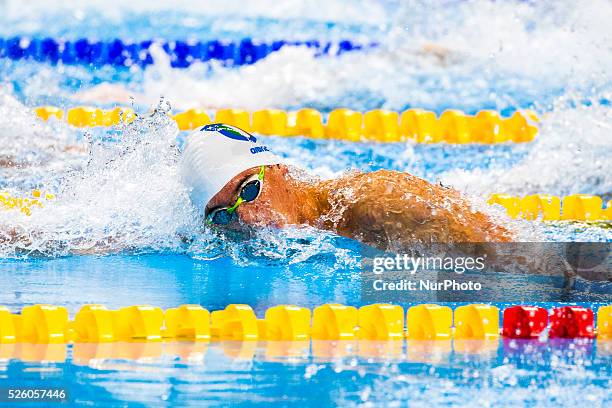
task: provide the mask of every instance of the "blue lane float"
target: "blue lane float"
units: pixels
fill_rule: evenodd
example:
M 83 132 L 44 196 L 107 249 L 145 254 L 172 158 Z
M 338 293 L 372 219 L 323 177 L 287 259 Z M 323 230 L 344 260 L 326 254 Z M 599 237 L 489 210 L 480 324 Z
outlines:
M 49 38 L 10 37 L 12 38 L 0 38 L 0 57 L 15 60 L 27 59 L 54 64 L 103 66 L 107 65 L 124 67 L 139 66 L 143 68 L 154 63 L 150 50 L 154 43 L 159 44 L 170 58 L 172 67 L 185 68 L 198 61 L 202 62 L 217 60 L 227 65 L 235 66 L 252 64 L 262 59 L 286 46 L 304 46 L 315 50 L 315 56 L 329 55 L 336 56 L 348 52 L 377 47 L 377 43 L 360 44 L 347 40 L 337 42 L 305 41 L 286 41 L 282 40 L 266 43 L 247 38 L 237 42 L 230 42 L 218 40 L 206 41 L 167 41 L 151 40 L 136 42 L 129 42 L 118 39 L 107 41 L 96 41 L 83 38 L 75 40 L 60 40 Z

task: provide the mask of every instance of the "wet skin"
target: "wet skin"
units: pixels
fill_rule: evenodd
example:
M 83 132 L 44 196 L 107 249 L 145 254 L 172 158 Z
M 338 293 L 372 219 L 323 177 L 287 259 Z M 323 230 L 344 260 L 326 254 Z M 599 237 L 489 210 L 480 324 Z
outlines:
M 459 255 L 486 256 L 487 270 L 565 276 L 567 289 L 571 288 L 575 272 L 567 263 L 563 254 L 543 243 L 508 246 L 503 244 L 515 241 L 513 233 L 483 212 L 476 209 L 456 190 L 431 183 L 407 173 L 385 170 L 368 173 L 349 173 L 337 179 L 320 181 L 294 175 L 292 170 L 283 165 L 266 166 L 262 193 L 256 200 L 242 204 L 236 210 L 240 223 L 234 222 L 229 228 L 239 225 L 283 227 L 289 225 L 305 225 L 333 232 L 383 250 L 400 253 L 412 251 L 423 244 L 453 244 L 440 247 Z M 206 206 L 206 214 L 218 207 L 225 207 L 233 205 L 245 180 L 259 172 L 258 167 L 243 172 L 232 179 Z M 607 280 L 609 274 L 588 279 Z
M 470 203 L 455 190 L 431 183 L 406 173 L 384 170 L 368 173 L 351 173 L 334 180 L 314 181 L 294 176 L 289 168 L 283 165 L 266 166 L 262 193 L 256 200 L 242 204 L 236 209 L 238 217 L 242 223 L 254 226 L 282 227 L 286 225 L 306 225 L 330 231 L 383 249 L 400 250 L 408 248 L 415 243 L 478 242 L 512 242 L 512 232 L 496 223 L 486 214 L 473 208 Z M 206 214 L 218 207 L 230 206 L 235 202 L 242 184 L 246 179 L 258 172 L 259 168 L 252 168 L 234 177 L 207 205 Z
M 443 243 L 462 244 L 460 251 L 467 255 L 487 256 L 487 264 L 493 271 L 524 272 L 565 276 L 569 286 L 575 274 L 563 255 L 554 251 L 544 243 L 530 243 L 526 246 L 510 247 L 514 252 L 508 253 L 505 243 L 514 241 L 513 234 L 505 227 L 497 223 L 488 215 L 476 209 L 458 191 L 439 185 L 435 185 L 406 173 L 384 170 L 368 173 L 350 173 L 333 180 L 313 180 L 283 165 L 266 166 L 262 192 L 255 201 L 242 203 L 236 210 L 239 221 L 225 227 L 232 228 L 247 225 L 258 227 L 266 226 L 280 228 L 290 225 L 303 225 L 333 232 L 381 249 L 396 252 L 409 252 L 420 244 Z M 235 203 L 241 187 L 246 180 L 259 172 L 259 168 L 252 168 L 237 175 L 209 202 L 205 213 L 219 207 L 228 207 Z M 36 256 L 29 248 L 34 231 L 26 234 L 12 228 L 6 229 L 0 228 L 0 244 L 16 245 L 32 256 Z M 125 250 L 115 243 L 114 237 L 109 237 L 103 242 L 91 242 L 87 247 L 70 251 L 74 254 L 103 254 Z M 611 272 L 607 271 L 584 277 L 594 280 L 612 280 Z

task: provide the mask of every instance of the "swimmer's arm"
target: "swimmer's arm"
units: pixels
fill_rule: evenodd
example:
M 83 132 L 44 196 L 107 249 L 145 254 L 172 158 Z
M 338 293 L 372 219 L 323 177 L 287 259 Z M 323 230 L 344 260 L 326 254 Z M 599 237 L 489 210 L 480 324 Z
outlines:
M 341 235 L 349 237 L 384 250 L 396 252 L 409 252 L 419 246 L 414 244 L 443 243 L 461 244 L 457 247 L 465 254 L 486 257 L 486 266 L 489 271 L 520 273 L 531 273 L 566 277 L 566 286 L 571 286 L 575 273 L 565 258 L 562 246 L 545 243 L 513 243 L 513 235 L 508 229 L 494 221 L 489 215 L 473 209 L 469 202 L 454 190 L 430 183 L 404 173 L 385 171 L 379 171 L 374 173 L 354 175 L 334 182 L 330 189 L 329 201 L 332 207 L 343 208 L 330 218 L 336 220 L 331 228 Z M 609 272 L 587 279 L 600 280 L 611 280 L 612 276 Z
M 75 96 L 75 98 L 84 102 L 107 103 L 113 103 L 130 104 L 134 97 L 140 101 L 145 100 L 144 95 L 139 95 L 119 85 L 105 82 L 79 92 Z
M 13 228 L 1 228 L 0 226 L 0 244 L 3 245 L 10 244 L 8 245 L 15 243 L 19 241 L 19 235 L 15 229 Z
M 19 162 L 12 156 L 8 155 L 0 155 L 0 168 L 17 168 L 21 167 Z

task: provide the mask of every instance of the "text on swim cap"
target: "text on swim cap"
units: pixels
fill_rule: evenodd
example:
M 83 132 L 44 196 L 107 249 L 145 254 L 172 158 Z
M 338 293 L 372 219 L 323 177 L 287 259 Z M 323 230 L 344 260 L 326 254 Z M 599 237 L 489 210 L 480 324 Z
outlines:
M 258 146 L 250 149 L 251 153 L 254 154 L 260 153 L 262 152 L 269 151 L 267 147 L 268 146 Z

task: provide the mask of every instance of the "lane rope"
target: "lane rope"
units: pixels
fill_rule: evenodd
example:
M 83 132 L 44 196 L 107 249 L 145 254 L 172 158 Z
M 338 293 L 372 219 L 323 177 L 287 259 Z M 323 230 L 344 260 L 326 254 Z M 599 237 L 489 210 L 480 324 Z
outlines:
M 30 197 L 24 197 L 14 196 L 7 192 L 0 191 L 0 209 L 7 210 L 15 210 L 30 217 L 33 208 L 43 208 L 45 202 L 55 199 L 55 195 L 37 190 L 32 190 Z
M 446 110 L 438 117 L 435 112 L 419 109 L 409 109 L 403 112 L 376 109 L 364 113 L 342 108 L 332 110 L 324 122 L 324 115 L 315 109 L 305 108 L 297 111 L 287 111 L 276 109 L 265 109 L 252 112 L 240 109 L 220 109 L 213 112 L 197 109 L 191 109 L 172 115 L 180 130 L 190 130 L 212 123 L 213 117 L 215 122 L 237 126 L 246 131 L 264 135 L 295 136 L 299 135 L 320 139 L 340 139 L 350 141 L 398 142 L 410 140 L 419 143 L 449 143 L 458 144 L 475 143 L 488 144 L 512 142 L 520 143 L 533 141 L 538 131 L 537 124 L 539 120 L 535 112 L 527 110 L 515 112 L 511 117 L 502 117 L 497 111 L 483 110 L 472 116 L 457 110 Z M 129 122 L 135 118 L 134 110 L 119 107 L 108 110 L 84 106 L 70 108 L 65 113 L 61 108 L 50 106 L 42 106 L 35 109 L 36 114 L 43 120 L 54 118 L 78 127 L 111 126 L 118 124 L 122 120 Z
M 526 220 L 555 221 L 612 221 L 612 200 L 608 201 L 607 206 L 603 207 L 603 201 L 601 197 L 593 195 L 579 194 L 566 196 L 562 198 L 556 196 L 544 194 L 536 194 L 523 197 L 517 197 L 505 194 L 492 194 L 488 200 L 488 205 L 501 205 L 512 218 L 522 218 Z M 29 196 L 16 196 L 9 193 L 0 191 L 0 209 L 17 211 L 30 217 L 34 208 L 42 208 L 49 202 L 55 199 L 55 195 L 41 190 L 33 190 Z
M 604 208 L 602 198 L 596 195 L 578 194 L 566 196 L 562 198 L 553 195 L 543 194 L 537 194 L 520 197 L 513 196 L 506 194 L 492 194 L 488 200 L 488 204 L 493 205 L 500 205 L 505 208 L 508 215 L 513 218 L 522 218 L 528 220 L 557 221 L 561 220 L 574 221 L 612 221 L 612 200 L 608 201 L 606 208 Z
M 111 311 L 99 303 L 82 306 L 71 321 L 66 307 L 42 304 L 23 307 L 20 314 L 13 314 L 7 307 L 0 307 L 0 343 L 26 343 L 59 344 L 74 342 L 101 343 L 123 341 L 157 342 L 164 340 L 214 341 L 218 340 L 259 341 L 358 340 L 394 340 L 495 339 L 501 336 L 509 338 L 538 339 L 547 327 L 549 338 L 612 338 L 612 304 L 598 309 L 598 330 L 596 330 L 593 309 L 577 306 L 561 306 L 548 310 L 539 306 L 517 305 L 503 309 L 503 323 L 500 328 L 500 311 L 496 306 L 485 304 L 470 304 L 454 308 L 433 304 L 422 304 L 410 307 L 405 311 L 400 305 L 386 304 L 371 304 L 359 308 L 340 304 L 324 304 L 312 310 L 294 305 L 279 305 L 267 309 L 264 318 L 259 319 L 248 304 L 230 304 L 224 309 L 211 312 L 199 305 L 184 305 L 166 310 L 148 305 L 134 305 Z
M 151 45 L 158 44 L 170 58 L 171 66 L 175 68 L 186 68 L 196 62 L 204 62 L 214 60 L 221 61 L 227 65 L 237 66 L 252 64 L 287 46 L 302 46 L 315 50 L 315 56 L 335 56 L 354 51 L 375 48 L 377 43 L 362 44 L 348 40 L 342 40 L 337 42 L 312 40 L 308 41 L 294 41 L 282 40 L 270 42 L 261 42 L 247 37 L 239 41 L 226 41 L 218 40 L 204 41 L 178 40 L 174 41 L 148 40 L 137 42 L 130 42 L 117 39 L 109 41 L 99 41 L 83 38 L 73 40 L 21 37 L 17 36 L 9 38 L 0 38 L 0 56 L 12 60 L 30 59 L 36 61 L 54 64 L 104 66 L 126 67 L 137 66 L 143 68 L 154 63 L 151 53 Z

